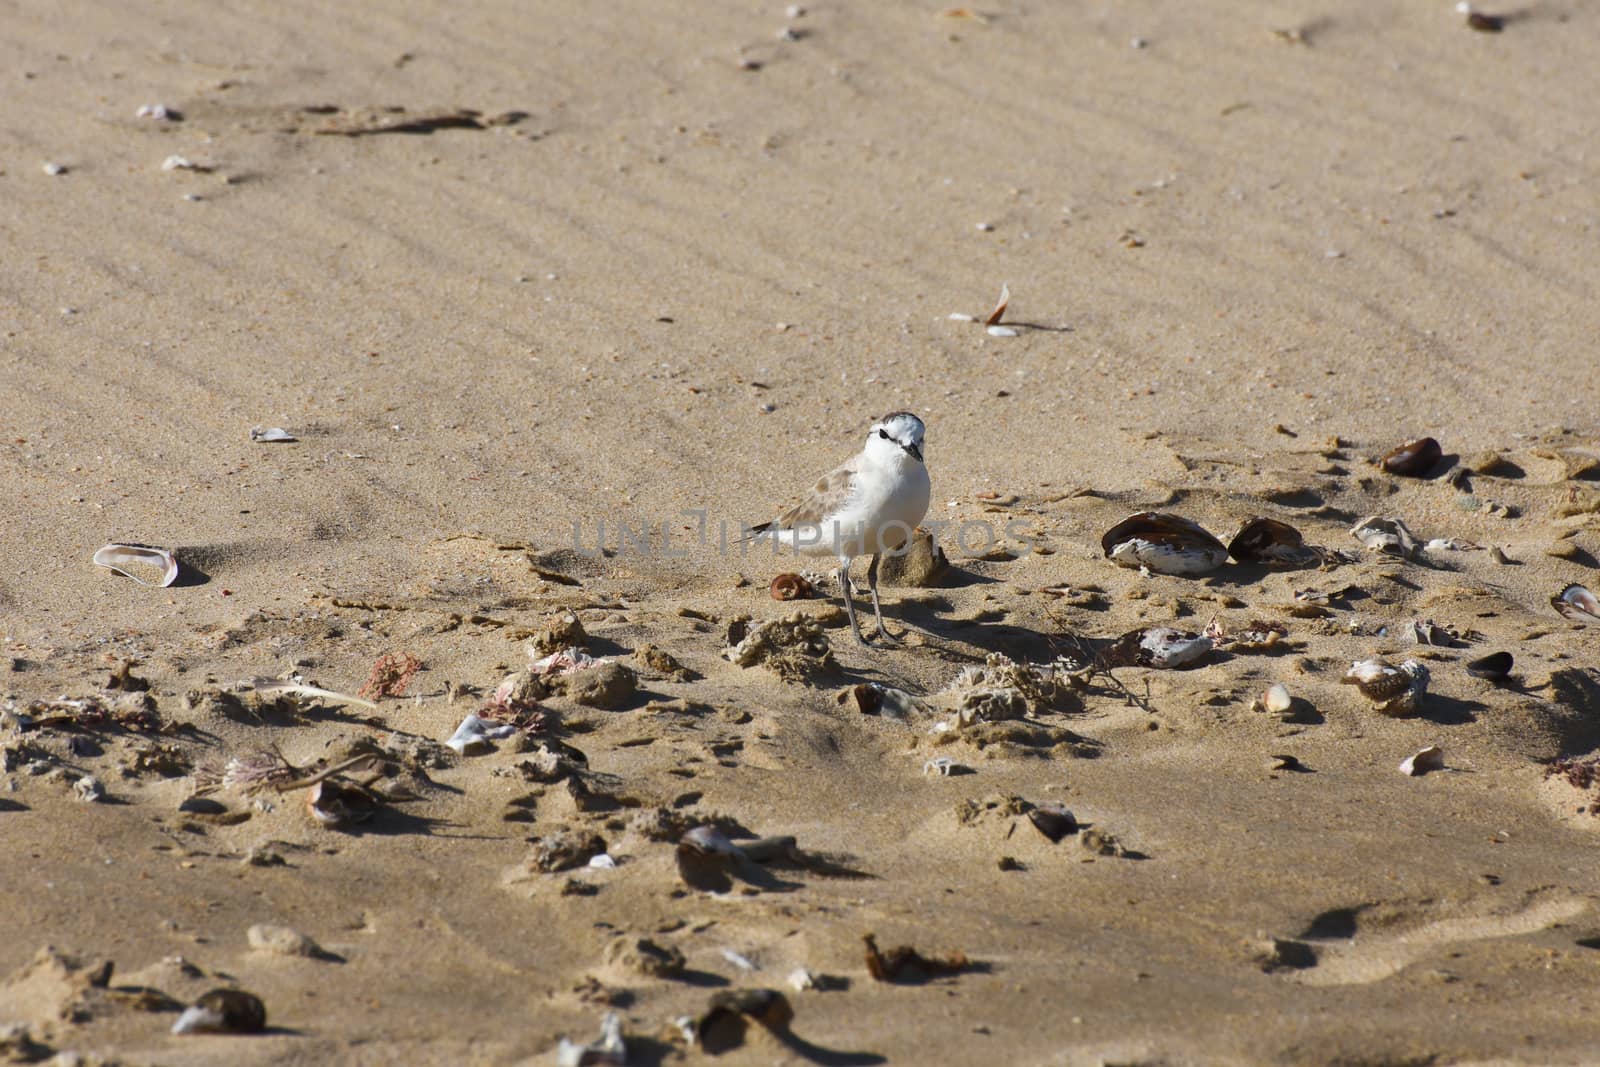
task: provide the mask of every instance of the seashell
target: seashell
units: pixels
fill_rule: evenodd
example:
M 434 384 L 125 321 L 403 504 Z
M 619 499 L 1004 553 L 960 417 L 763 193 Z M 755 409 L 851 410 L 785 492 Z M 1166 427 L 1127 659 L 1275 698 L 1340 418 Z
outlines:
M 996 337 L 1015 337 L 1019 336 L 1019 331 L 1011 327 L 1002 325 L 992 325 L 987 327 L 986 331 L 988 335 Z
M 249 433 L 249 440 L 254 443 L 290 443 L 298 440 L 293 434 L 280 427 L 263 428 L 254 426 Z
M 1513 655 L 1502 650 L 1468 662 L 1465 667 L 1469 675 L 1489 680 L 1498 684 L 1505 681 L 1509 676 L 1513 666 Z
M 557 1046 L 556 1060 L 558 1067 L 625 1067 L 627 1055 L 626 1043 L 623 1037 L 621 1016 L 616 1012 L 608 1012 L 602 1020 L 599 1035 L 595 1041 L 584 1044 L 578 1044 L 564 1037 Z
M 1422 477 L 1442 459 L 1442 450 L 1438 442 L 1431 437 L 1423 437 L 1401 445 L 1384 456 L 1381 461 L 1382 468 L 1392 474 L 1410 477 Z
M 1037 830 L 1052 843 L 1057 843 L 1065 837 L 1077 833 L 1079 826 L 1074 814 L 1058 802 L 1035 807 L 1027 813 L 1028 819 Z
M 1400 636 L 1404 639 L 1420 645 L 1443 647 L 1455 647 L 1462 644 L 1458 633 L 1451 628 L 1438 625 L 1430 619 L 1414 619 L 1409 621 L 1401 628 Z
M 1372 550 L 1406 559 L 1414 559 L 1419 553 L 1419 543 L 1401 520 L 1376 516 L 1361 519 L 1349 532 L 1366 547 Z
M 694 1023 L 695 1042 L 705 1051 L 713 1055 L 742 1046 L 749 1024 L 754 1023 L 772 1031 L 782 1032 L 788 1029 L 794 1018 L 793 1008 L 782 993 L 771 989 L 722 990 L 711 996 L 706 1013 Z
M 817 976 L 804 967 L 799 967 L 790 973 L 787 980 L 790 987 L 799 992 L 809 991 L 818 988 Z
M 925 710 L 917 700 L 905 691 L 875 683 L 864 683 L 852 687 L 840 694 L 840 704 L 853 698 L 859 711 L 866 715 L 877 715 L 903 722 L 917 712 Z
M 1245 522 L 1227 545 L 1228 554 L 1237 561 L 1299 566 L 1316 561 L 1319 553 L 1304 544 L 1302 536 L 1296 528 L 1281 521 L 1265 517 L 1252 517 Z
M 1190 520 L 1168 513 L 1144 512 L 1134 515 L 1115 525 L 1103 535 L 1101 542 L 1105 556 L 1120 565 L 1131 568 L 1144 568 L 1157 573 L 1188 576 L 1204 574 L 1220 566 L 1228 557 L 1228 548 L 1202 527 Z
M 727 873 L 745 859 L 743 851 L 721 831 L 710 825 L 700 825 L 690 829 L 681 836 L 676 848 L 676 862 L 679 874 L 684 883 L 694 889 L 709 892 L 725 892 L 733 885 Z
M 332 779 L 325 779 L 309 787 L 306 801 L 309 814 L 320 824 L 331 829 L 339 829 L 371 819 L 382 803 L 369 791 L 356 785 L 339 782 Z
M 105 789 L 99 780 L 92 776 L 86 775 L 77 779 L 73 784 L 73 791 L 75 798 L 82 802 L 91 803 L 102 801 L 105 797 Z
M 460 724 L 452 736 L 446 741 L 446 745 L 462 755 L 476 755 L 493 749 L 492 741 L 510 737 L 517 731 L 513 724 L 499 724 L 487 722 L 475 714 L 469 714 Z
M 1008 282 L 1003 284 L 996 306 L 984 321 L 984 326 L 993 327 L 1000 323 L 1008 307 L 1010 295 Z
M 199 997 L 194 1005 L 184 1011 L 170 1029 L 172 1034 L 217 1033 L 244 1034 L 261 1032 L 266 1026 L 266 1010 L 260 998 L 243 990 L 220 988 L 211 990 Z
M 1114 666 L 1144 666 L 1162 669 L 1180 668 L 1194 664 L 1215 647 L 1212 639 L 1202 635 L 1167 627 L 1148 627 L 1130 631 L 1122 636 L 1107 653 L 1107 664 Z
M 768 589 L 773 600 L 788 601 L 799 599 L 809 599 L 815 596 L 816 592 L 812 584 L 799 574 L 791 573 L 783 573 L 773 578 Z
M 1402 761 L 1399 767 L 1400 772 L 1409 776 L 1421 776 L 1433 770 L 1442 770 L 1445 766 L 1443 749 L 1438 746 L 1428 746 Z
M 1255 709 L 1281 716 L 1287 713 L 1293 707 L 1293 698 L 1287 686 L 1282 683 L 1275 683 L 1266 690 L 1255 702 Z
M 1551 604 L 1560 614 L 1569 619 L 1585 623 L 1600 622 L 1600 599 L 1592 592 L 1582 585 L 1574 583 L 1566 586 L 1558 595 L 1551 598 Z
M 136 118 L 175 122 L 182 121 L 183 116 L 177 109 L 161 104 L 146 104 L 139 107 L 134 114 Z
M 1407 660 L 1397 667 L 1381 659 L 1354 662 L 1341 681 L 1347 684 L 1355 684 L 1364 697 L 1371 701 L 1379 713 L 1391 717 L 1405 717 L 1417 713 L 1419 700 L 1425 693 L 1429 678 L 1426 668 L 1413 660 Z
M 180 568 L 174 552 L 168 549 L 132 544 L 110 543 L 97 550 L 93 557 L 93 563 L 130 578 L 142 585 L 156 587 L 169 587 L 178 577 Z M 146 568 L 155 567 L 161 568 L 161 577 L 157 579 L 147 573 L 148 580 L 128 567 Z

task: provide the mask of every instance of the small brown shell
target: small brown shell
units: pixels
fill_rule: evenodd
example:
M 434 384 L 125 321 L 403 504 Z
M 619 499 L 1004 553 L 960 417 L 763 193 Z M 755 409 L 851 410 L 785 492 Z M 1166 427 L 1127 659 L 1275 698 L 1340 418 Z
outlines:
M 1305 545 L 1301 533 L 1289 524 L 1268 517 L 1251 517 L 1240 529 L 1227 546 L 1229 555 L 1240 562 L 1293 563 L 1312 561 L 1317 554 Z
M 1442 459 L 1442 450 L 1438 442 L 1430 436 L 1406 442 L 1384 456 L 1380 465 L 1389 473 L 1410 477 L 1422 477 Z
M 326 779 L 311 786 L 307 793 L 307 811 L 316 822 L 331 829 L 338 829 L 370 819 L 382 804 L 370 791 L 354 784 Z
M 778 601 L 787 601 L 812 598 L 815 594 L 815 588 L 801 575 L 794 573 L 783 573 L 775 577 L 770 584 L 769 591 L 772 598 Z

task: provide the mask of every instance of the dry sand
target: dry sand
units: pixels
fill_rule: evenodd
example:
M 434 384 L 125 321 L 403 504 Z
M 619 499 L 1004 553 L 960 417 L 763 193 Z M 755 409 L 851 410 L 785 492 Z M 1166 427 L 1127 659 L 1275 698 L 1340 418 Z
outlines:
M 128 1064 L 549 1063 L 559 1036 L 592 1037 L 608 998 L 622 1012 L 633 1064 L 676 1059 L 670 1024 L 722 988 L 784 988 L 796 1015 L 787 1036 L 753 1031 L 731 1063 L 1579 1063 L 1600 1060 L 1600 869 L 1588 797 L 1543 772 L 1600 744 L 1595 634 L 1552 611 L 1549 596 L 1596 569 L 1596 449 L 1598 12 L 1579 4 L 1529 4 L 1499 33 L 1472 32 L 1448 4 L 1000 4 L 963 19 L 930 4 L 595 5 L 9 3 L 3 9 L 0 604 L 7 757 L 0 783 L 0 1014 L 43 1047 Z M 830 629 L 838 673 L 809 687 L 720 658 L 729 619 L 785 615 L 764 588 L 779 565 L 684 541 L 702 508 L 712 525 L 759 519 L 856 447 L 871 417 L 897 407 L 926 418 L 936 521 L 1023 519 L 1035 553 L 951 553 L 945 585 L 887 597 L 917 643 L 879 654 Z M 1286 622 L 1287 652 L 1214 656 L 1190 672 L 1125 668 L 1034 720 L 1047 746 L 934 744 L 926 720 L 887 722 L 835 701 L 845 685 L 874 680 L 924 696 L 991 651 L 1034 664 L 1147 623 L 1205 623 Z M 462 759 L 439 745 L 523 657 L 524 638 L 560 609 L 575 609 L 600 655 L 659 645 L 700 677 L 684 682 L 639 666 L 642 692 L 621 711 L 550 699 L 552 734 L 587 755 L 588 783 L 644 807 L 586 814 L 565 785 L 526 782 L 517 743 Z M 1208 579 L 1145 577 L 1102 558 L 1101 532 L 1146 507 L 1181 512 L 1225 537 L 1251 513 L 1285 518 L 1318 544 L 1357 553 L 1350 521 L 1375 512 L 1485 549 L 1289 572 L 1230 566 Z M 305 768 L 367 742 L 391 752 L 417 794 L 349 833 L 314 826 L 296 794 L 211 795 L 249 819 L 227 826 L 178 811 L 203 768 L 271 744 Z M 723 816 L 871 876 L 783 868 L 713 895 L 682 886 L 669 844 L 639 831 L 659 805 L 687 821 Z M 352 692 L 385 650 L 424 662 L 404 699 L 226 717 L 214 695 L 255 676 L 291 673 Z M 14 727 L 37 701 L 95 697 L 125 660 L 149 683 L 161 729 Z M 184 1002 L 219 984 L 259 993 L 273 1028 L 264 1037 L 169 1037 L 173 1013 L 136 1009 L 139 985 Z M 1352 659 L 1420 656 L 1434 676 L 1421 716 L 1388 720 L 1337 681 Z M 188 583 L 146 589 L 88 563 L 108 539 L 177 547 Z M 982 964 L 918 986 L 868 977 L 862 935 Z M 1461 470 L 1491 451 L 1513 464 L 1461 480 L 1390 478 L 1371 459 L 1429 433 Z M 1008 799 L 1063 803 L 1142 858 L 1093 855 L 1071 837 L 1051 846 Z M 529 874 L 531 843 L 563 826 L 602 835 L 618 868 Z M 599 522 L 668 525 L 686 555 L 540 556 L 595 540 Z M 686 976 L 657 978 L 607 953 L 619 933 L 681 951 Z M 79 990 L 34 957 L 44 947 L 116 963 L 109 990 Z M 323 957 L 275 956 L 246 942 L 255 923 L 287 924 L 320 942 Z M 1408 648 L 1398 627 L 1419 616 L 1471 635 L 1463 648 Z M 1516 654 L 1516 685 L 1499 689 L 1464 673 L 1464 660 L 1501 648 Z M 1250 709 L 1253 697 L 1280 679 L 1313 711 L 1294 724 Z M 946 316 L 985 313 L 1009 281 L 1011 339 Z M 1322 619 L 1288 615 L 1294 590 L 1349 588 Z M 1437 742 L 1449 770 L 1404 778 L 1399 760 Z M 785 982 L 802 965 L 844 987 L 796 993 Z M 923 776 L 939 753 L 972 765 L 965 777 Z M 298 443 L 251 444 L 251 426 L 286 426 Z M 436 131 L 335 135 L 433 117 Z M 105 784 L 105 803 L 74 799 L 84 773 Z M 177 109 L 181 122 L 134 117 L 145 103 Z

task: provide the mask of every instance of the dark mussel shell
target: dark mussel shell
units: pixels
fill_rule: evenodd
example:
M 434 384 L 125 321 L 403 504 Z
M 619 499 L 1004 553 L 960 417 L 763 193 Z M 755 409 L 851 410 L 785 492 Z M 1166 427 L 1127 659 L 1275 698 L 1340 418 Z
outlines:
M 1108 558 L 1117 545 L 1134 538 L 1176 548 L 1225 549 L 1218 540 L 1201 526 L 1191 520 L 1170 513 L 1142 512 L 1129 517 L 1113 526 L 1102 537 L 1102 550 Z
M 1431 436 L 1406 442 L 1385 455 L 1380 463 L 1383 469 L 1392 474 L 1410 477 L 1422 477 L 1440 461 L 1443 455 L 1440 444 Z
M 1027 817 L 1035 828 L 1052 843 L 1057 843 L 1065 837 L 1078 831 L 1079 825 L 1073 813 L 1060 804 L 1046 804 L 1028 811 Z
M 1281 521 L 1265 517 L 1251 517 L 1241 528 L 1227 546 L 1228 554 L 1238 562 L 1300 562 L 1314 558 L 1314 554 L 1304 544 L 1302 534 L 1294 527 Z
M 1465 663 L 1465 668 L 1470 675 L 1496 682 L 1504 681 L 1509 675 L 1513 666 L 1513 656 L 1510 652 L 1499 651 Z

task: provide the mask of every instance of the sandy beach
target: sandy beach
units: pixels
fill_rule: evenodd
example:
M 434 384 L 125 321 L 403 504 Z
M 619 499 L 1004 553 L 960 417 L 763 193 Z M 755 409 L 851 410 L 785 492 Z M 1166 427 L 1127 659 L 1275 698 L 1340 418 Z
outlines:
M 1450 4 L 577 4 L 11 3 L 0 5 L 0 425 L 0 899 L 0 1062 L 96 1065 L 551 1064 L 615 1013 L 626 1054 L 589 1063 L 1442 1065 L 1600 1063 L 1600 645 L 1577 587 L 1600 590 L 1598 10 L 1543 2 L 1466 17 Z M 883 591 L 898 650 L 856 644 L 825 566 L 730 544 L 859 448 L 874 418 L 901 409 L 925 420 L 933 528 L 949 565 Z M 1233 558 L 1190 578 L 1117 566 L 1101 536 L 1136 512 L 1181 515 L 1227 543 L 1252 516 L 1290 524 L 1316 552 L 1290 566 Z M 217 988 L 258 996 L 267 1020 L 259 1033 L 170 1033 L 182 1010 Z M 1180 670 L 1116 660 L 1119 638 L 1155 626 L 1212 638 L 1205 656 Z M 1414 707 L 1382 707 L 1343 677 L 1367 659 L 1426 669 Z M 145 586 L 90 562 L 108 542 L 173 549 L 178 581 Z M 1416 544 L 1381 552 L 1350 532 L 1367 517 L 1401 521 Z M 1408 475 L 1383 457 L 1428 436 L 1441 455 Z M 869 956 L 866 937 L 923 957 L 895 975 Z M 501 735 L 458 751 L 445 743 L 472 713 Z M 818 596 L 777 602 L 771 580 L 809 571 Z M 1408 776 L 1400 761 L 1436 745 L 1437 769 Z M 1467 664 L 1503 651 L 1514 665 L 1494 678 Z

